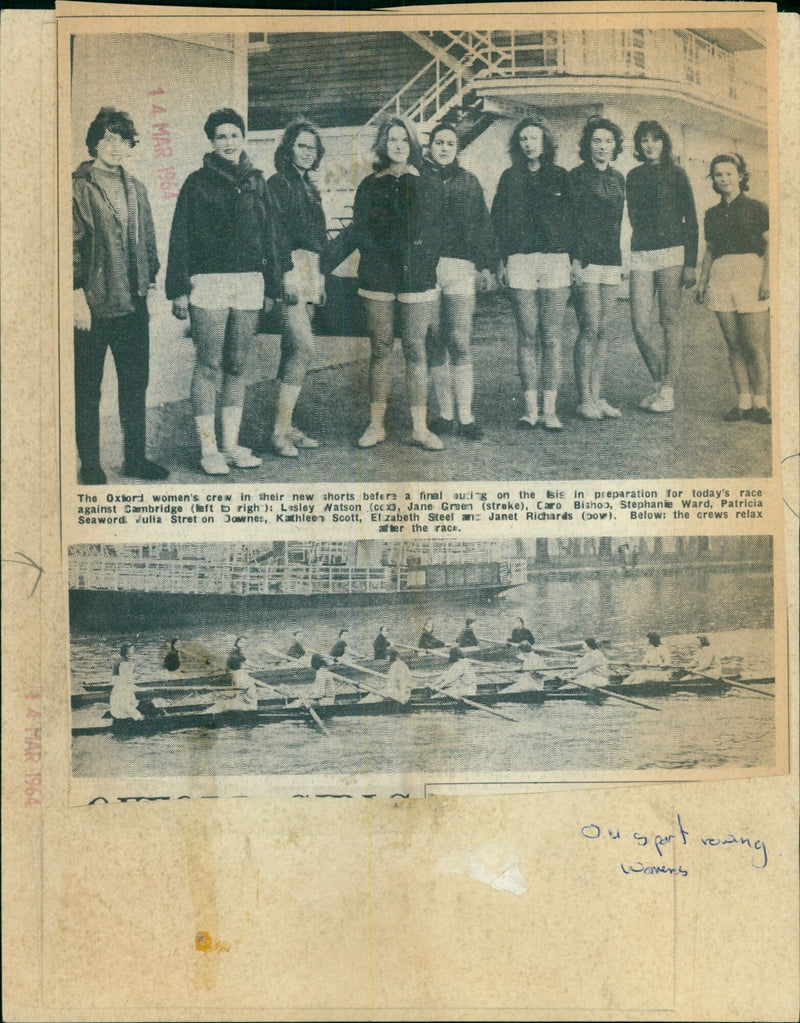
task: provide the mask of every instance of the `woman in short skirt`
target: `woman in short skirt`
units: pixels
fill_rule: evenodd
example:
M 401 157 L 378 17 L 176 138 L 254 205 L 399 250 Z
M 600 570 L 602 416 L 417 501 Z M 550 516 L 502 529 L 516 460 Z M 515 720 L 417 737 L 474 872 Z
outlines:
M 695 285 L 698 241 L 698 226 L 692 190 L 686 172 L 673 161 L 671 137 L 657 121 L 641 121 L 634 132 L 634 157 L 642 163 L 627 175 L 628 212 L 632 228 L 630 286 L 630 302 L 633 331 L 637 345 L 653 381 L 653 390 L 640 401 L 639 408 L 654 413 L 669 413 L 675 408 L 674 393 L 683 342 L 681 315 L 681 290 Z M 656 340 L 652 334 L 653 298 L 657 295 L 662 336 Z
M 540 380 L 539 361 L 543 394 L 542 423 L 545 429 L 555 431 L 563 429 L 556 413 L 556 401 L 560 377 L 560 350 L 564 318 L 571 281 L 570 255 L 574 220 L 573 191 L 569 173 L 555 163 L 556 146 L 551 129 L 542 118 L 532 115 L 522 119 L 513 130 L 509 145 L 512 164 L 501 176 L 491 211 L 500 258 L 497 273 L 499 283 L 509 287 L 518 331 L 518 366 L 524 392 L 525 412 L 518 422 L 520 429 L 534 429 L 539 421 L 538 393 Z
M 434 192 L 433 206 L 439 219 L 440 253 L 437 269 L 437 282 L 441 293 L 439 322 L 430 333 L 428 351 L 429 370 L 439 407 L 439 415 L 430 426 L 436 434 L 445 435 L 455 431 L 453 393 L 454 386 L 458 418 L 457 435 L 469 440 L 481 440 L 483 431 L 473 416 L 474 375 L 470 342 L 476 302 L 476 285 L 483 290 L 493 287 L 493 273 L 497 260 L 492 224 L 481 185 L 474 175 L 459 165 L 458 159 L 459 137 L 451 125 L 440 123 L 430 133 L 429 148 L 422 167 L 423 178 Z
M 384 417 L 391 388 L 395 314 L 399 312 L 401 338 L 406 364 L 406 378 L 413 424 L 412 443 L 428 450 L 441 450 L 443 445 L 438 436 L 430 431 L 427 424 L 427 392 L 428 382 L 425 342 L 436 301 L 436 247 L 434 243 L 431 218 L 420 173 L 421 151 L 413 129 L 400 116 L 390 116 L 380 124 L 373 150 L 375 154 L 374 172 L 361 182 L 355 194 L 351 240 L 360 252 L 358 278 L 371 340 L 371 356 L 369 376 L 370 421 L 357 443 L 361 448 L 371 448 L 385 440 Z
M 620 233 L 625 197 L 625 181 L 622 174 L 611 165 L 622 150 L 622 131 L 613 121 L 596 116 L 590 118 L 583 129 L 579 149 L 582 163 L 570 171 L 575 197 L 576 210 L 573 261 L 574 290 L 579 331 L 574 350 L 575 375 L 579 393 L 578 415 L 588 421 L 619 417 L 622 413 L 601 395 L 604 368 L 611 338 L 611 324 L 621 281 L 621 262 Z
M 743 157 L 738 152 L 716 155 L 711 162 L 709 174 L 714 191 L 720 195 L 720 202 L 705 213 L 704 226 L 706 245 L 696 296 L 698 302 L 706 301 L 716 315 L 728 348 L 729 359 L 738 398 L 737 403 L 723 418 L 728 422 L 747 420 L 768 425 L 772 420 L 766 403 L 769 375 L 767 351 L 769 322 L 769 268 L 768 257 L 769 219 L 767 205 L 746 195 L 749 177 Z
M 318 169 L 324 153 L 324 147 L 317 128 L 303 117 L 290 122 L 275 153 L 274 160 L 277 172 L 266 183 L 291 253 L 293 268 L 283 276 L 281 360 L 277 376 L 278 384 L 277 405 L 272 441 L 275 452 L 284 457 L 298 457 L 298 448 L 316 448 L 320 444 L 292 424 L 293 412 L 315 350 L 312 320 L 314 307 L 325 302 L 324 279 L 320 272 L 320 254 L 327 240 L 325 220 L 320 194 L 309 173 Z

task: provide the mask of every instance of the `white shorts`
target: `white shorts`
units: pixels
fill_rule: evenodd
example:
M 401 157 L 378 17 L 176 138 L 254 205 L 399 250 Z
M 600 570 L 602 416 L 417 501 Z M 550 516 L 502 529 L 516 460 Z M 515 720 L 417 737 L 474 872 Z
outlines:
M 622 266 L 592 264 L 588 264 L 584 267 L 579 269 L 576 278 L 577 285 L 586 284 L 620 286 L 622 277 Z
M 471 261 L 448 257 L 440 257 L 437 266 L 437 283 L 442 293 L 449 296 L 469 296 L 474 294 L 476 289 L 476 267 Z
M 507 273 L 509 287 L 522 290 L 534 291 L 540 289 L 550 290 L 569 287 L 571 282 L 570 277 L 570 262 L 568 253 L 519 253 L 508 256 Z
M 417 303 L 432 302 L 436 300 L 438 292 L 435 288 L 424 292 L 412 293 L 392 293 L 373 291 L 361 288 L 359 288 L 358 293 L 361 297 L 381 301 L 392 301 L 396 300 L 402 303 L 413 304 Z
M 263 275 L 257 271 L 246 273 L 214 273 L 193 275 L 190 279 L 191 288 L 190 304 L 198 308 L 213 310 L 235 309 L 240 310 L 259 310 L 263 307 L 265 289 Z
M 324 279 L 319 270 L 319 254 L 306 250 L 294 250 L 291 254 L 293 265 L 293 269 L 284 275 L 284 286 L 288 284 L 293 285 L 297 292 L 299 301 L 317 305 L 321 303 L 324 290 Z
M 675 266 L 684 266 L 684 246 L 675 246 L 669 248 L 635 251 L 631 251 L 631 271 L 655 271 L 669 268 Z
M 763 262 L 762 257 L 752 254 L 730 254 L 719 257 L 712 262 L 707 289 L 707 301 L 709 309 L 716 312 L 754 313 L 769 310 L 769 300 L 759 300 L 758 293 L 763 270 Z

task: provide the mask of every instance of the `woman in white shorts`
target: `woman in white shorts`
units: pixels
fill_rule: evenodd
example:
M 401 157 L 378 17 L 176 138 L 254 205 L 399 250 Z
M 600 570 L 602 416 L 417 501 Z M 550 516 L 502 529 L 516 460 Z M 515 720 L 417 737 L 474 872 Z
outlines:
M 681 315 L 682 289 L 693 288 L 696 278 L 698 227 L 692 189 L 685 171 L 673 161 L 671 137 L 657 121 L 641 121 L 633 134 L 634 157 L 642 163 L 626 176 L 628 212 L 632 228 L 630 284 L 630 310 L 635 341 L 653 381 L 653 390 L 640 401 L 639 408 L 652 413 L 669 413 L 675 409 L 674 393 L 683 342 Z M 653 337 L 652 325 L 653 299 L 657 294 L 661 336 Z
M 283 274 L 292 268 L 288 247 L 278 231 L 264 177 L 243 151 L 245 128 L 243 118 L 229 107 L 212 112 L 203 129 L 213 148 L 204 158 L 203 167 L 189 175 L 181 189 L 173 216 L 165 290 L 176 319 L 190 319 L 196 357 L 190 392 L 200 446 L 202 468 L 209 475 L 227 475 L 231 464 L 239 468 L 255 468 L 262 461 L 238 443 L 245 389 L 244 373 L 249 348 L 262 307 L 268 311 L 279 294 Z M 222 373 L 221 404 L 221 452 L 218 447 L 215 427 L 216 393 L 220 369 Z
M 395 338 L 395 315 L 398 311 L 413 426 L 412 443 L 427 450 L 441 450 L 443 445 L 438 436 L 430 431 L 427 424 L 427 391 L 428 385 L 425 340 L 436 302 L 436 250 L 426 191 L 420 176 L 421 150 L 412 128 L 400 116 L 390 116 L 380 124 L 373 148 L 375 171 L 361 182 L 355 194 L 351 240 L 360 253 L 358 276 L 371 342 L 371 355 L 369 376 L 370 422 L 358 441 L 360 448 L 371 448 L 385 440 L 384 418 L 393 377 L 391 357 Z
M 579 394 L 578 416 L 588 420 L 619 418 L 622 413 L 601 395 L 603 375 L 611 336 L 611 324 L 621 281 L 621 258 L 620 235 L 625 196 L 625 181 L 623 175 L 611 165 L 622 150 L 623 135 L 618 125 L 605 118 L 594 116 L 587 121 L 582 133 L 579 150 L 582 163 L 570 171 L 575 197 L 576 213 L 572 260 L 579 333 L 574 350 L 575 376 Z
M 723 418 L 728 422 L 747 420 L 767 425 L 772 422 L 767 403 L 769 372 L 767 351 L 769 323 L 769 264 L 768 260 L 769 218 L 766 204 L 746 196 L 749 176 L 743 157 L 736 153 L 715 155 L 710 166 L 711 185 L 720 196 L 720 203 L 706 211 L 704 222 L 706 244 L 696 296 L 698 303 L 707 300 L 708 307 L 715 312 L 728 348 L 730 364 L 737 392 L 737 403 Z
M 274 157 L 277 173 L 266 182 L 281 226 L 291 252 L 293 267 L 283 278 L 281 360 L 277 376 L 278 384 L 277 405 L 272 440 L 274 451 L 284 457 L 298 457 L 298 448 L 317 448 L 319 443 L 292 424 L 293 412 L 315 350 L 312 320 L 314 307 L 325 303 L 325 282 L 320 270 L 320 254 L 327 241 L 325 218 L 319 192 L 309 173 L 317 170 L 324 154 L 324 147 L 317 128 L 305 118 L 298 118 L 288 124 Z
M 563 323 L 571 281 L 570 253 L 574 223 L 574 209 L 572 185 L 567 171 L 554 164 L 556 149 L 552 131 L 542 118 L 532 115 L 522 119 L 513 130 L 509 145 L 512 164 L 501 175 L 491 212 L 500 259 L 497 271 L 498 282 L 510 289 L 518 336 L 518 367 L 524 392 L 525 412 L 518 422 L 520 429 L 534 429 L 539 421 L 538 391 L 541 377 L 543 395 L 542 422 L 545 429 L 555 431 L 563 429 L 556 413 L 556 401 L 560 378 L 560 351 Z
M 438 417 L 430 424 L 434 434 L 445 435 L 454 432 L 453 385 L 455 390 L 458 419 L 458 435 L 469 440 L 481 440 L 483 431 L 473 416 L 474 374 L 470 343 L 476 300 L 476 286 L 486 290 L 493 286 L 493 270 L 497 262 L 493 230 L 482 187 L 475 176 L 460 166 L 457 158 L 459 139 L 455 129 L 446 123 L 440 123 L 430 132 L 428 153 L 423 161 L 422 177 L 434 194 L 433 207 L 437 213 L 440 237 L 437 282 L 440 292 L 440 315 L 428 337 L 428 366 L 439 408 Z

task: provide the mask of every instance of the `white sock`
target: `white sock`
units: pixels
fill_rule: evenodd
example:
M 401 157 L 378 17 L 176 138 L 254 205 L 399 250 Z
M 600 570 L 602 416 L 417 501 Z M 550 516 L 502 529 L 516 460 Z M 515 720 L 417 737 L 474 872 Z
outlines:
M 738 395 L 738 406 L 740 410 L 745 411 L 751 409 L 753 405 L 753 397 L 750 392 L 743 392 Z M 765 398 L 764 403 L 766 404 Z
M 386 402 L 373 402 L 370 406 L 370 422 L 369 426 L 379 429 L 383 429 L 386 407 Z
M 543 413 L 544 417 L 552 417 L 557 413 L 555 408 L 556 404 L 557 390 L 543 390 Z
M 274 432 L 278 434 L 285 434 L 291 429 L 292 417 L 295 405 L 301 389 L 300 386 L 281 383 L 279 387 Z
M 453 420 L 454 410 L 450 369 L 449 363 L 445 362 L 443 365 L 430 367 L 429 371 L 437 401 L 440 417 L 449 420 Z M 457 374 L 458 366 L 455 371 Z
M 427 415 L 427 410 L 426 406 L 412 406 L 411 411 L 413 427 L 413 434 L 418 437 L 425 436 L 428 432 L 426 419 Z
M 538 391 L 535 389 L 531 390 L 525 390 L 524 395 L 527 416 L 533 421 L 538 420 Z
M 758 408 L 767 408 L 767 395 L 753 395 L 753 407 Z
M 210 416 L 195 416 L 196 429 L 200 443 L 201 449 L 201 457 L 205 458 L 206 456 L 218 453 L 215 431 L 215 419 L 213 415 Z
M 242 414 L 242 408 L 238 406 L 226 406 L 221 409 L 221 431 L 222 447 L 224 451 L 233 451 L 238 445 L 238 440 Z
M 460 424 L 466 425 L 473 422 L 472 404 L 474 384 L 473 364 L 455 365 L 453 370 L 454 384 Z
M 660 396 L 666 400 L 670 401 L 674 400 L 674 388 L 671 386 L 662 385 L 660 391 Z

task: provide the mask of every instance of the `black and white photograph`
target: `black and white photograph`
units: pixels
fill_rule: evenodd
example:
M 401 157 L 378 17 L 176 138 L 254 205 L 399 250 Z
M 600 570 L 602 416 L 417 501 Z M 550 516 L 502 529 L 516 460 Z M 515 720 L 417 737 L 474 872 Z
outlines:
M 767 536 L 597 537 L 566 539 L 230 543 L 84 544 L 69 548 L 72 769 L 74 777 L 296 776 L 511 777 L 665 773 L 770 771 L 776 756 L 772 543 Z
M 73 248 L 73 290 L 61 279 L 74 339 L 74 387 L 65 386 L 62 413 L 65 455 L 83 486 L 118 481 L 401 481 L 758 477 L 772 475 L 769 216 L 770 194 L 766 41 L 759 16 L 672 28 L 578 29 L 540 13 L 520 27 L 462 30 L 274 32 L 203 34 L 76 34 L 71 47 L 68 130 L 61 146 L 62 197 L 71 192 L 72 221 L 62 198 L 62 250 Z

